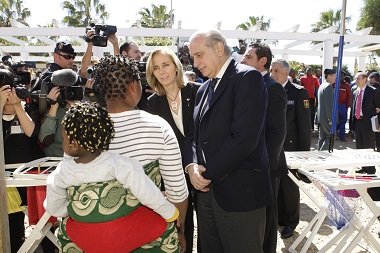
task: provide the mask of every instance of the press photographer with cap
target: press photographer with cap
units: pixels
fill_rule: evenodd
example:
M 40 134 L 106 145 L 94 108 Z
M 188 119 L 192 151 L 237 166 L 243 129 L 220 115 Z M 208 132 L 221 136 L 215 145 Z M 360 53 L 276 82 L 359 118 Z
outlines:
M 32 92 L 40 90 L 42 94 L 46 94 L 43 85 L 41 85 L 43 81 L 48 82 L 53 72 L 62 69 L 72 69 L 76 55 L 77 55 L 71 43 L 67 41 L 58 41 L 54 50 L 54 60 L 44 72 L 41 75 L 32 88 Z M 46 97 L 40 97 L 40 101 L 38 102 L 40 105 L 40 114 L 43 114 L 45 111 L 44 105 L 46 105 Z

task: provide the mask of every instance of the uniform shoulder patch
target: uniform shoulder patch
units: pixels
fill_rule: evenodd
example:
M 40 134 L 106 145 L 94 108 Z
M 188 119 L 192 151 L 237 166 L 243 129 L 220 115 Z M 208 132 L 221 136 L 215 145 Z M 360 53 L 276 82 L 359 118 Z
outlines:
M 307 99 L 305 100 L 303 100 L 304 106 L 305 108 L 309 108 L 309 100 Z

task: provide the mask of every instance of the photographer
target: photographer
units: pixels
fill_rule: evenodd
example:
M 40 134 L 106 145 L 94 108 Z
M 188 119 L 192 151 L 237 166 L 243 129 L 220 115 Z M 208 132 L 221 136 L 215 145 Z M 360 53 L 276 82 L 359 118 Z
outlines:
M 37 109 L 33 104 L 26 103 L 18 97 L 14 85 L 14 80 L 16 77 L 12 70 L 0 63 L 0 106 L 2 113 L 3 141 L 2 145 L 4 149 L 5 164 L 12 164 L 29 162 L 35 159 L 43 157 L 43 154 L 37 143 L 37 137 L 39 130 L 39 117 Z M 7 188 L 8 215 L 11 241 L 11 252 L 17 252 L 24 240 L 25 235 L 24 220 L 25 216 L 24 212 L 26 204 L 26 193 L 25 188 Z
M 55 71 L 63 69 L 72 69 L 76 55 L 71 43 L 66 41 L 58 41 L 54 50 L 54 62 L 50 63 L 49 67 L 42 73 L 40 78 L 36 82 L 31 91 L 33 92 L 40 91 L 40 98 L 36 101 L 39 105 L 40 114 L 44 114 L 46 110 L 46 98 L 47 92 L 42 82 L 49 83 L 51 76 Z
M 93 101 L 96 100 L 95 94 L 96 93 L 92 91 L 94 82 L 91 77 L 92 71 L 91 67 L 99 62 L 99 60 L 93 56 L 92 57 L 94 44 L 92 42 L 95 35 L 95 29 L 91 28 L 87 28 L 86 31 L 85 39 L 87 42 L 87 47 L 85 52 L 82 58 L 81 67 L 79 71 L 79 74 L 85 84 L 85 100 Z M 114 51 L 114 55 L 118 55 L 119 51 L 118 38 L 114 32 L 107 37 L 113 47 Z
M 55 157 L 63 157 L 63 149 L 62 145 L 63 141 L 61 133 L 61 122 L 66 112 L 70 107 L 70 106 L 83 99 L 83 91 L 81 86 L 75 86 L 78 78 L 77 74 L 72 69 L 65 69 L 63 70 L 58 70 L 53 73 L 51 79 L 51 87 L 49 87 L 49 91 L 47 96 L 50 106 L 50 107 L 41 125 L 41 128 L 38 136 L 46 156 Z

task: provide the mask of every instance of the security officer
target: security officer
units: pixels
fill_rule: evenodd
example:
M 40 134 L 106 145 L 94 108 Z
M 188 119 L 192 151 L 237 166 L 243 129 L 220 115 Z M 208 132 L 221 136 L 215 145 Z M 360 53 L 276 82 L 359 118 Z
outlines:
M 290 67 L 287 61 L 282 59 L 277 59 L 272 63 L 271 70 L 271 75 L 274 80 L 283 85 L 287 94 L 288 99 L 286 116 L 287 130 L 286 138 L 284 144 L 284 151 L 309 151 L 311 143 L 311 132 L 310 109 L 308 95 L 307 91 L 301 86 L 290 82 L 288 78 Z M 281 238 L 284 239 L 293 236 L 295 229 L 299 222 L 299 215 L 300 195 L 298 186 L 286 175 L 281 177 L 278 198 L 278 215 L 279 225 L 284 227 L 280 230 Z M 285 160 L 285 156 L 284 155 L 279 158 Z M 279 162 L 279 164 L 286 164 L 286 162 Z
M 41 94 L 47 94 L 49 90 L 44 90 L 43 84 L 41 87 L 42 81 L 48 82 L 53 72 L 62 69 L 72 69 L 74 64 L 74 60 L 77 55 L 71 43 L 67 41 L 58 41 L 54 50 L 54 62 L 51 63 L 47 69 L 43 72 L 38 80 L 32 88 L 32 92 L 35 91 L 41 90 Z M 46 111 L 46 97 L 40 96 L 39 101 L 39 109 L 41 115 Z

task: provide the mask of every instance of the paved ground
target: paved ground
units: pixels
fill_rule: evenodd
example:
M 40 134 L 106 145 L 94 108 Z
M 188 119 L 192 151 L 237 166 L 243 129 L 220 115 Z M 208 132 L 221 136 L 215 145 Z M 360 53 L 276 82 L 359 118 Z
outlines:
M 296 240 L 299 235 L 312 219 L 318 211 L 318 209 L 314 203 L 301 191 L 301 200 L 300 223 L 296 229 L 294 236 L 284 240 L 279 238 L 278 241 L 277 252 L 289 252 L 288 249 L 292 243 Z M 316 235 L 308 251 L 306 252 L 311 253 L 318 252 L 325 244 L 331 238 L 338 233 L 337 229 L 329 223 L 328 219 L 326 219 L 321 228 Z M 355 141 L 347 135 L 346 142 L 338 141 L 340 140 L 335 141 L 334 149 L 338 150 L 350 148 L 355 150 Z M 306 189 L 314 195 L 320 197 L 320 203 L 325 203 L 325 199 L 319 190 L 318 190 L 311 184 L 302 183 Z M 358 244 L 353 251 L 354 253 L 363 252 L 371 252 L 375 253 L 375 251 L 370 249 L 363 241 Z M 365 206 L 361 200 L 355 200 L 354 204 L 357 206 L 357 210 L 364 209 L 364 214 L 362 218 L 365 219 L 369 216 L 369 210 Z M 380 232 L 380 224 L 378 220 L 371 228 L 371 232 L 380 243 L 378 232 Z M 317 139 L 318 141 L 317 132 L 313 133 L 312 145 L 312 149 L 317 149 Z M 303 240 L 297 250 L 299 252 L 306 240 Z M 380 173 L 380 167 L 376 170 Z M 326 252 L 332 252 L 332 250 Z
M 318 210 L 314 203 L 301 191 L 301 211 L 300 224 L 296 229 L 293 237 L 282 240 L 279 236 L 278 243 L 277 252 L 289 252 L 288 249 L 302 231 L 305 228 L 315 215 Z M 323 247 L 326 242 L 335 235 L 337 234 L 337 229 L 329 224 L 329 222 L 326 218 L 321 228 L 316 235 L 311 245 L 311 246 L 307 252 L 312 253 L 316 252 Z M 346 142 L 342 142 L 338 140 L 335 142 L 334 149 L 338 150 L 340 149 L 355 148 L 355 144 L 352 138 L 348 137 Z M 309 191 L 315 196 L 319 196 L 320 200 L 320 204 L 325 202 L 323 195 L 311 184 L 304 184 L 308 191 Z M 371 251 L 365 243 L 361 242 L 354 250 L 355 253 L 362 252 L 371 252 L 375 253 L 375 251 Z M 375 225 L 371 229 L 371 233 L 380 241 L 378 236 L 378 232 L 380 232 L 380 223 L 377 221 Z M 313 133 L 312 145 L 312 149 L 317 149 L 317 132 Z M 359 209 L 364 208 L 360 200 L 355 203 Z M 368 216 L 369 212 L 364 210 L 364 216 Z M 298 251 L 300 251 L 303 244 L 306 240 L 301 243 L 301 247 L 297 248 Z M 44 253 L 40 248 L 35 252 Z M 29 227 L 26 232 L 30 231 Z M 363 217 L 364 220 L 367 217 Z M 332 252 L 330 250 L 326 252 Z M 377 170 L 380 172 L 380 169 Z

